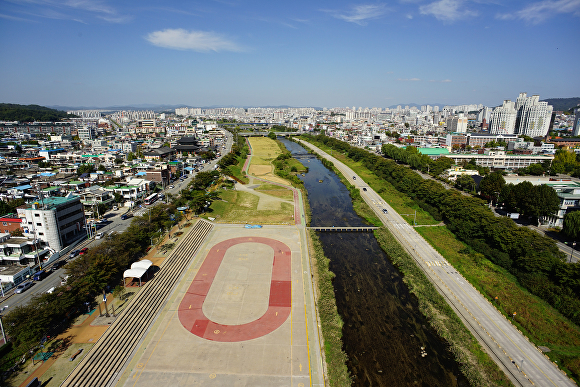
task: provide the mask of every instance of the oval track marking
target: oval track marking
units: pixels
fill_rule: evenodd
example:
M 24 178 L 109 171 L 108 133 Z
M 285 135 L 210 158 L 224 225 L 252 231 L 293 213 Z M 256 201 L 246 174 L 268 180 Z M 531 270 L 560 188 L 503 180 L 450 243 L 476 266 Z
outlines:
M 208 340 L 226 342 L 236 342 L 254 339 L 269 334 L 281 326 L 287 319 L 290 314 L 291 306 L 291 251 L 287 245 L 274 239 L 258 237 L 241 237 L 226 240 L 215 245 L 208 253 L 180 304 L 178 313 L 181 324 L 189 331 L 195 335 Z M 264 315 L 253 321 L 245 324 L 233 325 L 220 324 L 212 321 L 204 314 L 202 307 L 227 250 L 231 247 L 243 243 L 260 243 L 271 247 L 274 255 L 270 285 L 270 293 L 268 307 Z M 231 333 L 226 336 L 218 334 L 226 330 Z

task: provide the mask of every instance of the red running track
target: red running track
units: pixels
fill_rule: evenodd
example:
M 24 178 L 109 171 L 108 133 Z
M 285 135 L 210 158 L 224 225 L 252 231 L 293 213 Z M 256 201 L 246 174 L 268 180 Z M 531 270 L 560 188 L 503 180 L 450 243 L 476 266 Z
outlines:
M 223 342 L 235 342 L 249 340 L 261 337 L 274 331 L 284 323 L 290 314 L 291 306 L 291 252 L 288 246 L 278 240 L 260 237 L 239 237 L 220 242 L 211 249 L 191 284 L 179 306 L 178 313 L 181 324 L 189 331 L 195 335 L 208 340 Z M 274 252 L 274 256 L 268 309 L 261 317 L 249 323 L 237 325 L 225 325 L 214 322 L 205 316 L 202 307 L 226 252 L 229 248 L 241 243 L 260 243 L 271 247 Z

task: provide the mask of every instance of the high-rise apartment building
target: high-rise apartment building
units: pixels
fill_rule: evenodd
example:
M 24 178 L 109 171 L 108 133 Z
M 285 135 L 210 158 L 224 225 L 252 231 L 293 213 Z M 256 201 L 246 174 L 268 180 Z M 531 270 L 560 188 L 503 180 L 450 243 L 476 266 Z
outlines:
M 504 100 L 502 107 L 496 107 L 491 114 L 489 129 L 491 134 L 514 134 L 517 113 L 514 102 L 510 100 Z
M 579 106 L 574 109 L 575 114 L 575 118 L 573 128 L 573 135 L 576 136 L 580 135 L 580 106 Z
M 534 95 L 528 98 L 526 93 L 520 93 L 516 101 L 515 107 L 517 112 L 516 123 L 516 134 L 525 135 L 532 137 L 544 136 L 548 133 L 553 107 L 546 102 L 539 102 L 539 95 Z
M 447 131 L 453 133 L 465 133 L 467 130 L 468 119 L 467 118 L 463 113 L 461 113 L 456 116 L 450 117 L 447 120 Z

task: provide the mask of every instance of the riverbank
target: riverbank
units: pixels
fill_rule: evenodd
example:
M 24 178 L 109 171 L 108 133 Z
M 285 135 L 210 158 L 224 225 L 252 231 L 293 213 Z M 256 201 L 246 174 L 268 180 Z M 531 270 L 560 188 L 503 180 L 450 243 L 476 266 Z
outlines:
M 428 318 L 430 324 L 437 332 L 443 338 L 448 342 L 456 359 L 461 365 L 462 372 L 473 386 L 508 386 L 512 383 L 484 351 L 468 329 L 463 324 L 442 297 L 435 289 L 433 285 L 416 265 L 412 259 L 395 240 L 388 230 L 382 228 L 375 232 L 376 239 L 394 265 L 399 269 L 404 276 L 403 280 L 407 285 L 412 293 L 418 298 L 421 312 Z M 372 211 L 360 196 L 358 189 L 351 187 L 351 197 L 359 214 L 373 224 L 378 220 Z M 336 172 L 347 187 L 351 186 L 342 174 L 333 167 Z M 362 171 L 361 176 L 372 174 L 369 170 Z M 427 219 L 425 223 L 430 224 L 436 221 Z M 324 150 L 328 148 L 312 142 Z M 357 165 L 357 174 L 362 168 Z M 422 215 L 421 220 L 429 215 Z M 335 157 L 339 156 L 335 153 Z

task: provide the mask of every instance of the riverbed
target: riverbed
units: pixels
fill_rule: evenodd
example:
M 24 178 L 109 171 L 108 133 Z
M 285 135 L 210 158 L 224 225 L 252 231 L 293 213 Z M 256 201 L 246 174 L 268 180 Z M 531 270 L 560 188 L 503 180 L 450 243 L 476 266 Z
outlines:
M 343 321 L 343 348 L 349 359 L 347 366 L 353 378 L 353 386 L 446 386 L 469 386 L 445 341 L 439 337 L 419 310 L 418 301 L 414 295 L 409 293 L 401 274 L 391 263 L 378 244 L 373 234 L 368 232 L 318 232 L 325 255 L 330 259 L 330 269 L 335 273 L 334 288 L 338 311 Z M 323 166 L 321 162 L 299 145 L 287 140 L 281 140 L 294 157 L 310 169 L 304 176 L 300 176 L 306 188 L 312 217 L 310 226 L 362 226 L 366 223 L 355 212 L 347 189 L 336 174 Z

